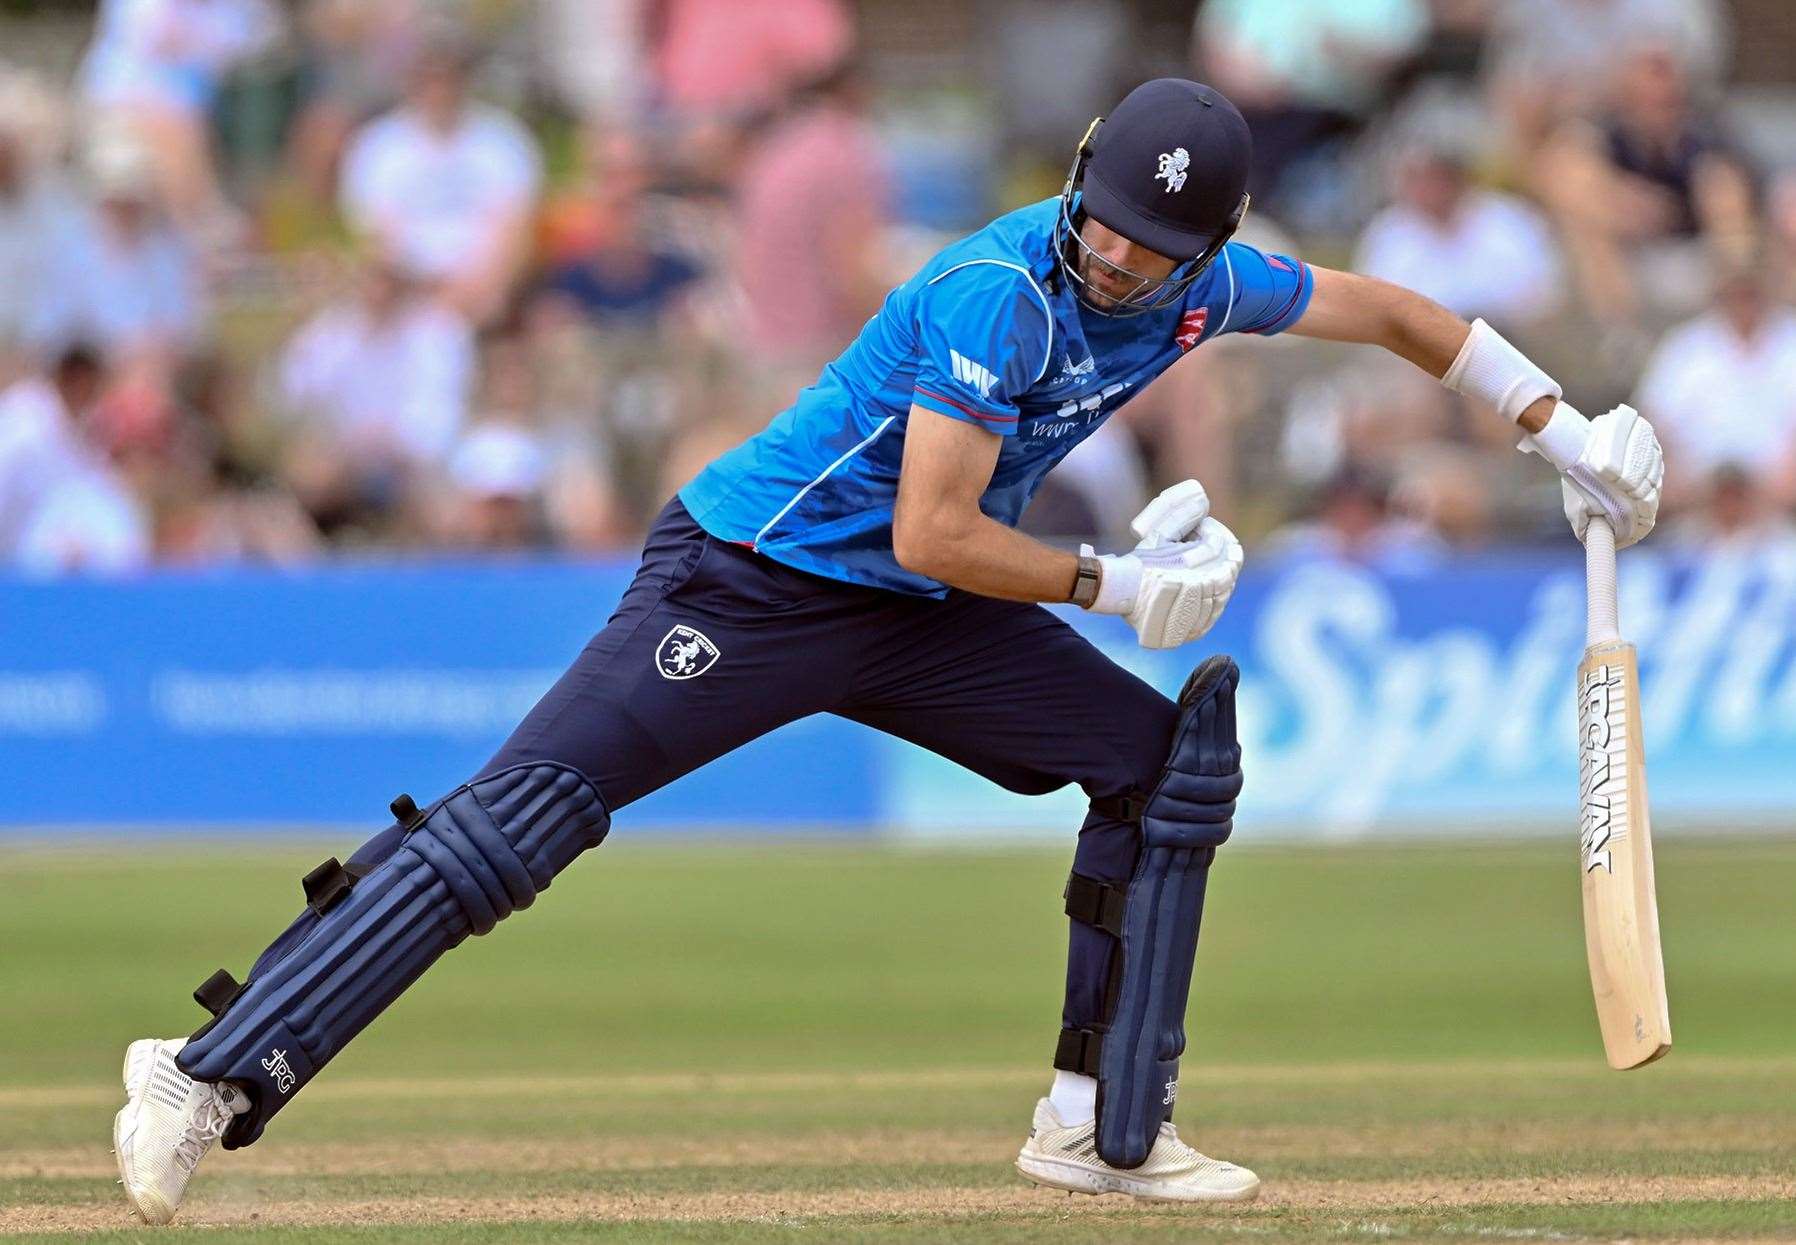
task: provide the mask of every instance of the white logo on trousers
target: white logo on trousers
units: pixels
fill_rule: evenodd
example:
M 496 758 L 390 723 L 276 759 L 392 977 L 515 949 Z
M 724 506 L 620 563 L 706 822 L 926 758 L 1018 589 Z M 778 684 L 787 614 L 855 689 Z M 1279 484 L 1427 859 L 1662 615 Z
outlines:
M 655 654 L 656 668 L 663 677 L 672 680 L 684 680 L 694 678 L 702 674 L 714 664 L 720 655 L 720 650 L 708 637 L 694 628 L 681 624 L 673 627 L 662 640 Z

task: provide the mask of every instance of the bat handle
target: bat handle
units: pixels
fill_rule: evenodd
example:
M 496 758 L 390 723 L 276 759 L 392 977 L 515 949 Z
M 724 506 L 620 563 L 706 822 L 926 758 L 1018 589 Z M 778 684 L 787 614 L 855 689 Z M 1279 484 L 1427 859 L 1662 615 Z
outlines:
M 1594 645 L 1619 639 L 1615 534 L 1606 518 L 1592 518 L 1585 533 L 1587 588 L 1587 645 Z

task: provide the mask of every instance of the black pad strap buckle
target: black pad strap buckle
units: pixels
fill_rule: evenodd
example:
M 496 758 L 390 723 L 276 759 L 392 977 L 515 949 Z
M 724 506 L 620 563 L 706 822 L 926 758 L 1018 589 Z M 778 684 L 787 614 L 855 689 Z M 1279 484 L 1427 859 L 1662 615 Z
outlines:
M 1054 1068 L 1096 1078 L 1098 1074 L 1104 1035 L 1098 1031 L 1086 1029 L 1063 1029 L 1060 1033 L 1053 1061 Z
M 1089 805 L 1092 811 L 1118 821 L 1138 823 L 1144 814 L 1149 798 L 1147 794 L 1139 791 L 1131 791 L 1116 796 L 1102 797 L 1091 800 Z
M 221 968 L 208 977 L 193 993 L 194 1000 L 215 1017 L 221 1014 L 245 987 L 236 981 L 229 972 Z
M 408 833 L 416 828 L 426 818 L 410 794 L 402 793 L 389 804 L 390 812 L 402 829 Z
M 352 862 L 348 865 L 340 864 L 336 857 L 331 857 L 304 876 L 302 884 L 308 907 L 321 917 L 353 887 L 354 883 L 369 872 L 368 868 Z
M 1121 938 L 1126 909 L 1126 889 L 1075 873 L 1070 875 L 1064 891 L 1066 914 L 1073 919 L 1102 930 L 1117 938 Z

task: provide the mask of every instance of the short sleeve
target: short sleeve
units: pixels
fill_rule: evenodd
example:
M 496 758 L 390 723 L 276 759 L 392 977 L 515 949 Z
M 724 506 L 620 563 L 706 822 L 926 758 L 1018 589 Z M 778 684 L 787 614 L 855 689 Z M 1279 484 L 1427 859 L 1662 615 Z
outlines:
M 492 177 L 492 188 L 497 197 L 508 203 L 528 202 L 536 196 L 542 180 L 542 160 L 534 141 L 524 127 L 506 114 L 494 112 L 488 114 L 479 138 L 482 160 Z
M 390 194 L 389 121 L 384 118 L 370 123 L 352 137 L 344 157 L 339 184 L 340 203 L 346 215 L 360 228 L 368 228 L 379 216 Z
M 1019 411 L 1016 400 L 1044 375 L 1052 348 L 1053 330 L 1046 299 L 1035 280 L 1019 266 L 992 261 L 974 261 L 945 271 L 924 286 L 917 297 L 915 326 L 919 357 L 913 402 L 926 408 L 1009 436 L 1017 432 Z
M 1295 258 L 1262 252 L 1246 244 L 1228 243 L 1215 266 L 1222 269 L 1221 292 L 1227 301 L 1225 318 L 1220 332 L 1272 335 L 1284 331 L 1302 317 L 1314 289 L 1314 276 L 1310 266 Z

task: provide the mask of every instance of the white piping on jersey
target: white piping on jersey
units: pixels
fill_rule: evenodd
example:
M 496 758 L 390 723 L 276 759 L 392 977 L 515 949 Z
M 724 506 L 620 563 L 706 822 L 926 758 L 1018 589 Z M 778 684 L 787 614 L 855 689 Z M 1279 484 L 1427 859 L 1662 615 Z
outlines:
M 875 441 L 898 416 L 892 415 L 886 417 L 868 436 L 836 459 L 818 475 L 800 489 L 756 534 L 752 543 L 757 546 L 770 530 L 814 487 L 821 482 L 835 470 Z
M 1235 278 L 1226 245 L 1221 253 L 1228 279 L 1228 297 L 1222 318 L 1213 336 L 1219 336 L 1224 332 L 1232 314 L 1232 309 L 1235 299 Z
M 976 264 L 986 263 L 1010 269 L 1022 274 L 1042 303 L 1048 326 L 1047 350 L 1041 367 L 1031 384 L 1038 383 L 1045 374 L 1053 353 L 1054 316 L 1047 298 L 1028 271 L 1020 265 L 997 259 L 981 258 L 964 261 L 947 269 L 925 284 L 932 285 L 959 269 Z

